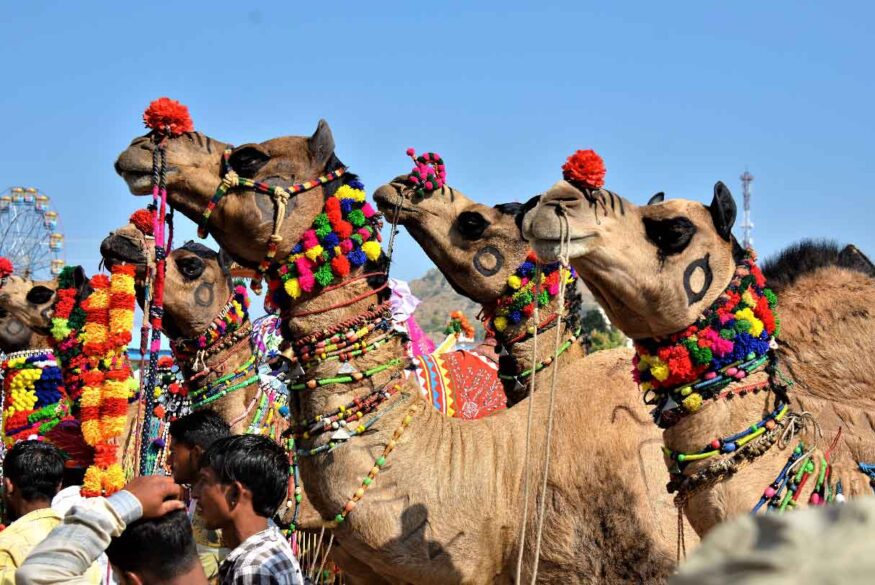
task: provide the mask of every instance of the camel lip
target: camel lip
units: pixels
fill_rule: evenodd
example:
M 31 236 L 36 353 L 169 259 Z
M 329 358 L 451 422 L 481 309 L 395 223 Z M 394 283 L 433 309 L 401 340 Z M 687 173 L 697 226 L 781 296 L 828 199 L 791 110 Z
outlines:
M 390 219 L 389 214 L 393 213 L 397 210 L 409 213 L 421 213 L 419 207 L 406 205 L 407 199 L 401 194 L 398 185 L 391 183 L 380 188 L 374 193 L 373 197 L 380 211 Z M 390 190 L 390 186 L 394 191 Z

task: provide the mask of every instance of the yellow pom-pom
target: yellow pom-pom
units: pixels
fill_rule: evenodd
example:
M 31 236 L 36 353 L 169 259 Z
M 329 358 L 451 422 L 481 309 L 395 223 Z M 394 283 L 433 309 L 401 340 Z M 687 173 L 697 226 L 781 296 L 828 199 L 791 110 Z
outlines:
M 381 247 L 379 243 L 375 241 L 369 241 L 362 244 L 362 250 L 366 255 L 369 260 L 374 261 L 378 260 L 382 252 Z
M 646 381 L 641 383 L 639 387 L 642 392 L 646 392 L 652 389 L 652 383 L 648 381 Z
M 512 275 L 508 278 L 507 283 L 510 288 L 515 290 L 519 289 L 522 283 L 520 277 L 516 275 Z
M 752 336 L 757 337 L 761 334 L 764 328 L 763 322 L 756 317 L 750 308 L 746 308 L 735 312 L 736 319 L 748 321 L 751 325 L 749 332 Z
M 660 361 L 658 361 L 653 365 L 651 366 L 650 371 L 654 378 L 660 381 L 663 381 L 667 379 L 670 373 L 668 366 Z
M 354 201 L 360 202 L 365 200 L 365 194 L 363 190 L 353 188 L 348 185 L 342 185 L 334 195 L 339 199 L 350 199 Z
M 702 396 L 697 393 L 692 393 L 686 398 L 682 401 L 683 407 L 689 412 L 694 412 L 698 411 L 701 407 L 703 402 Z
M 507 326 L 507 318 L 500 316 L 494 319 L 493 324 L 495 328 L 499 333 L 505 330 Z
M 321 245 L 317 244 L 316 246 L 305 251 L 305 256 L 312 261 L 316 261 L 322 254 L 324 250 Z
M 297 278 L 291 278 L 286 280 L 284 284 L 284 290 L 292 299 L 296 299 L 300 297 L 301 293 L 301 288 L 299 282 Z
M 122 489 L 126 482 L 125 473 L 119 464 L 112 464 L 102 473 L 102 485 L 105 495 L 108 496 Z
M 91 497 L 101 495 L 102 479 L 102 471 L 97 467 L 93 465 L 87 468 L 83 481 L 82 492 L 87 497 Z

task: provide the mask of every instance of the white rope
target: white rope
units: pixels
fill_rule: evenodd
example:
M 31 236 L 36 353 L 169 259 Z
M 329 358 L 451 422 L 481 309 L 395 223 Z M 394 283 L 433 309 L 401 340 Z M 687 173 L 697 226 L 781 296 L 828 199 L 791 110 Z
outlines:
M 548 475 L 550 463 L 557 375 L 559 367 L 555 362 L 552 366 L 550 393 L 545 443 L 543 475 L 541 485 L 536 538 L 535 555 L 531 581 L 532 585 L 536 582 L 541 548 L 546 506 Z M 559 216 L 560 221 L 559 288 L 557 311 L 559 315 L 556 328 L 555 345 L 553 355 L 558 357 L 563 330 L 561 326 L 566 309 L 564 300 L 566 284 L 565 279 L 565 268 L 568 263 L 568 247 L 569 235 L 568 222 L 563 208 L 559 206 L 556 210 L 561 212 Z
M 520 584 L 526 536 L 530 491 L 531 493 L 529 464 L 530 460 L 530 448 L 533 413 L 536 373 L 533 371 L 530 377 L 529 403 L 528 408 L 525 441 L 524 470 L 524 497 L 522 517 L 523 518 L 518 547 L 518 554 L 515 583 Z M 535 298 L 533 314 L 533 321 L 536 325 L 532 334 L 533 344 L 532 352 L 537 360 L 538 323 L 540 323 L 538 302 L 537 300 L 540 293 L 541 270 L 538 264 L 534 274 L 535 281 L 534 294 Z

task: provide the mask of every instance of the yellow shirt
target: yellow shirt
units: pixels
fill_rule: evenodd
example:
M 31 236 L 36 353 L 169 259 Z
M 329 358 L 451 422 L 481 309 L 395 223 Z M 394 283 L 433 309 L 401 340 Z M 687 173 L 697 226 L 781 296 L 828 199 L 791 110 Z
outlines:
M 196 510 L 196 501 L 192 500 L 189 510 L 193 531 L 199 557 L 209 583 L 213 585 L 218 584 L 218 569 L 222 562 L 229 553 L 229 549 L 222 547 L 221 531 L 215 530 L 208 530 L 204 525 L 203 520 Z
M 0 533 L 0 585 L 15 585 L 15 571 L 19 568 L 33 548 L 48 536 L 51 531 L 61 523 L 62 519 L 53 508 L 43 508 L 29 513 L 21 517 Z M 97 585 L 101 583 L 101 571 L 94 563 L 88 570 L 86 574 L 90 583 Z

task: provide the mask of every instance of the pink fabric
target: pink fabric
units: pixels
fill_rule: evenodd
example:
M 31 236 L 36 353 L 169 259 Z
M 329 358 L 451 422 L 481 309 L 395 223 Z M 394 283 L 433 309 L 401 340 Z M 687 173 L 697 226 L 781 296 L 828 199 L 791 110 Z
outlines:
M 410 350 L 413 356 L 425 355 L 430 354 L 435 351 L 435 344 L 430 338 L 418 325 L 414 317 L 412 315 L 407 319 L 406 323 L 410 340 Z

